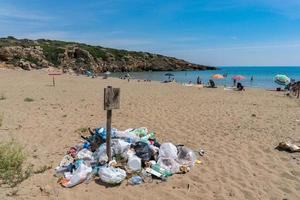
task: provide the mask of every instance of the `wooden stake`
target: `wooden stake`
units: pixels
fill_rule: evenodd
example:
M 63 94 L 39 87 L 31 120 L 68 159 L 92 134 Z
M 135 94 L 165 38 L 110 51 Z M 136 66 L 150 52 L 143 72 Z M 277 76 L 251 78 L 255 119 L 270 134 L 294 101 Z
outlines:
M 108 158 L 108 162 L 112 160 L 111 149 L 111 130 L 112 114 L 112 110 L 115 109 L 119 109 L 120 101 L 120 89 L 118 88 L 112 88 L 112 86 L 108 86 L 107 88 L 104 88 L 104 110 L 107 110 L 107 115 L 106 134 L 106 149 Z
M 108 162 L 112 160 L 111 149 L 111 124 L 112 114 L 112 110 L 107 110 L 107 119 L 106 134 L 106 147 L 108 159 Z
M 53 85 L 55 88 L 55 79 L 53 74 Z

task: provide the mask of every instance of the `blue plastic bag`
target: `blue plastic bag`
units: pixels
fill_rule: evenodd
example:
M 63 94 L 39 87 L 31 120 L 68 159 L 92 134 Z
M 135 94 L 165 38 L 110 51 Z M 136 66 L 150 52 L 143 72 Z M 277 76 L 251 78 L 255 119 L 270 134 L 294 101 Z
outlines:
M 102 127 L 101 128 L 97 128 L 95 129 L 96 135 L 100 136 L 105 142 L 106 140 L 106 136 L 107 132 L 106 134 L 106 129 Z M 116 133 L 117 129 L 113 128 L 111 131 L 111 137 L 114 138 L 116 137 Z

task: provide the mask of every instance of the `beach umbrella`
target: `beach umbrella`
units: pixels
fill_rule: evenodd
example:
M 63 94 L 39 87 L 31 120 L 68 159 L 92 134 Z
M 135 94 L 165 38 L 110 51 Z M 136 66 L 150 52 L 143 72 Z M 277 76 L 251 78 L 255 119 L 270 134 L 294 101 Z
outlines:
M 211 76 L 211 78 L 216 79 L 223 79 L 225 77 L 223 75 L 219 74 L 215 74 Z
M 232 77 L 233 80 L 240 81 L 245 79 L 245 77 L 241 75 L 236 75 Z
M 290 82 L 290 78 L 285 75 L 279 75 L 281 74 L 277 75 L 274 77 L 275 84 L 276 83 L 280 85 L 288 85 Z
M 169 80 L 171 76 L 175 76 L 175 75 L 171 73 L 167 73 L 164 75 L 169 77 Z

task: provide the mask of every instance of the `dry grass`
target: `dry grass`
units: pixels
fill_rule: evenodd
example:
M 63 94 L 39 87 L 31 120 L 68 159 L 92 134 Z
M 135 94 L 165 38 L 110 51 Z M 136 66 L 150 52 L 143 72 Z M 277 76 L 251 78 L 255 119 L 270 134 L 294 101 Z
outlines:
M 45 165 L 40 167 L 34 171 L 34 174 L 38 174 L 43 173 L 46 171 L 51 169 L 53 167 L 50 165 Z
M 3 114 L 0 113 L 0 128 L 2 126 L 3 120 Z
M 88 132 L 88 128 L 86 127 L 82 127 L 78 129 L 74 132 L 80 133 L 78 134 L 83 133 L 87 133 Z

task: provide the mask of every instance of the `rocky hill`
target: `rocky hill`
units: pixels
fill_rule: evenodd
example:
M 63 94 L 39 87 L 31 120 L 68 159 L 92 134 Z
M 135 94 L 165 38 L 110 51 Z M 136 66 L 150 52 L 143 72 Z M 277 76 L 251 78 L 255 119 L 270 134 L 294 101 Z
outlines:
M 41 39 L 37 40 L 19 39 L 12 37 L 8 37 L 6 38 L 0 38 L 0 65 L 7 67 L 19 67 L 26 70 L 54 67 L 60 68 L 66 70 L 64 71 L 71 70 L 78 72 L 82 72 L 86 70 L 91 70 L 95 72 L 99 72 L 110 71 L 114 72 L 137 71 L 148 71 L 146 70 L 159 71 L 186 70 L 211 70 L 216 69 L 215 67 L 193 64 L 183 60 L 151 53 L 120 50 L 98 46 L 93 46 L 80 43 Z

